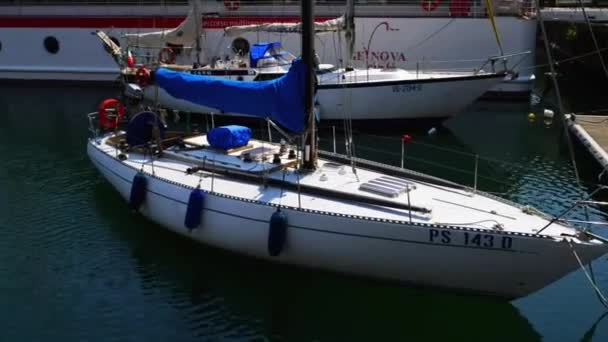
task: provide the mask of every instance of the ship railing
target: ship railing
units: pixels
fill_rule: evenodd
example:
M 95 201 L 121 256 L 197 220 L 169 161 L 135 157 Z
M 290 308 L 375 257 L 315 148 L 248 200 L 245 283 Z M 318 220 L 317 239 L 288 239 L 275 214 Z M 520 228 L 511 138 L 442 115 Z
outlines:
M 99 118 L 99 112 L 91 112 L 86 114 L 88 121 L 89 125 L 88 129 L 93 139 L 96 139 L 100 137 L 103 130 L 100 123 Z M 118 114 L 115 108 L 107 108 L 106 111 L 107 118 L 118 118 L 117 115 Z M 125 119 L 123 118 L 116 127 L 123 123 Z
M 386 17 L 388 12 L 392 16 L 453 17 L 486 17 L 487 13 L 484 0 L 442 0 L 438 1 L 430 0 L 355 0 L 357 16 L 373 16 Z M 274 15 L 278 14 L 287 15 L 299 15 L 299 1 L 291 0 L 240 0 L 238 1 L 203 1 L 204 11 L 212 13 L 220 13 L 228 15 Z M 188 6 L 188 0 L 28 0 L 6 0 L 0 2 L 0 6 L 70 6 L 74 5 L 105 6 L 131 6 L 135 7 L 170 6 Z M 495 15 L 520 16 L 532 16 L 536 14 L 536 5 L 535 0 L 491 0 Z M 346 0 L 317 0 L 317 15 L 330 16 L 340 16 L 344 11 Z
M 352 132 L 352 141 L 348 139 L 341 126 L 321 126 L 319 139 L 320 149 L 336 154 L 353 155 L 356 149 L 356 157 L 368 160 L 378 161 L 391 166 L 424 174 L 430 174 L 455 184 L 460 184 L 472 193 L 481 192 L 517 202 L 519 197 L 515 180 L 520 177 L 524 178 L 538 171 L 532 165 L 528 165 L 438 145 L 429 142 L 438 130 L 430 128 L 427 138 L 422 136 L 413 138 L 406 134 L 401 137 L 387 136 L 382 128 L 383 135 L 365 133 L 360 131 Z M 542 213 L 530 205 L 520 205 L 523 211 L 542 216 L 551 222 L 547 226 L 556 222 L 572 224 L 586 231 L 593 225 L 608 225 L 606 221 L 593 221 L 588 219 L 588 210 L 600 213 L 599 207 L 608 206 L 608 202 L 596 201 L 591 198 L 608 189 L 606 185 L 585 181 L 580 181 L 586 193 L 581 200 L 576 200 L 568 207 L 554 216 Z M 366 144 L 365 141 L 373 141 L 373 144 Z M 539 233 L 546 227 L 539 227 Z
M 387 60 L 382 59 L 384 56 L 375 52 L 370 53 L 368 57 L 357 58 L 352 61 L 354 67 L 361 68 L 399 68 L 417 73 L 432 72 L 446 73 L 459 72 L 467 73 L 472 72 L 488 71 L 483 68 L 490 67 L 489 71 L 496 72 L 496 63 L 503 65 L 503 70 L 517 70 L 517 68 L 523 61 L 531 56 L 531 50 L 521 52 L 495 56 L 485 58 L 442 60 L 435 60 L 423 59 L 415 61 L 407 60 L 403 62 Z M 158 56 L 163 47 L 155 47 L 130 45 L 136 63 L 151 66 L 155 66 L 160 64 Z M 180 64 L 191 64 L 196 48 L 192 47 L 179 47 L 176 56 L 176 63 Z M 231 57 L 225 62 L 242 62 L 239 58 Z M 215 56 L 216 61 L 220 59 L 220 56 Z M 273 64 L 272 67 L 278 66 Z
M 502 64 L 504 72 L 512 72 L 527 56 L 531 55 L 532 51 L 526 51 L 522 52 L 489 57 L 476 71 L 482 71 L 485 67 L 489 65 L 492 72 L 496 72 L 496 63 L 499 62 Z M 519 60 L 517 62 L 510 66 L 508 64 L 509 59 L 517 58 L 515 57 L 519 57 Z
M 386 17 L 388 12 L 392 16 L 441 17 L 467 17 L 474 18 L 487 16 L 484 0 L 472 0 L 468 1 L 458 0 L 445 0 L 441 1 L 425 0 L 359 0 L 355 2 L 357 16 Z M 297 15 L 298 11 L 297 5 L 299 1 L 284 0 L 280 1 L 264 0 L 240 1 L 240 8 L 235 11 L 225 11 L 229 14 L 241 15 L 246 14 L 280 14 Z M 491 0 L 495 14 L 501 16 L 533 16 L 536 12 L 536 5 L 535 0 Z M 323 0 L 318 0 L 316 13 L 329 16 L 333 15 L 338 16 L 344 12 L 345 1 Z M 220 7 L 220 13 L 224 10 Z
M 98 112 L 91 112 L 87 114 L 86 115 L 88 120 L 89 126 L 88 128 L 91 134 L 93 139 L 99 138 L 100 130 L 98 122 L 98 118 L 99 116 Z
M 355 60 L 353 64 L 355 67 L 368 68 L 398 68 L 413 72 L 417 75 L 429 72 L 438 73 L 466 73 L 495 72 L 499 71 L 512 72 L 517 72 L 520 65 L 533 54 L 529 51 L 522 51 L 524 52 L 512 53 L 484 58 L 449 60 L 435 60 L 423 59 L 415 61 L 395 62 L 390 61 L 386 62 L 371 53 L 371 57 L 366 60 Z

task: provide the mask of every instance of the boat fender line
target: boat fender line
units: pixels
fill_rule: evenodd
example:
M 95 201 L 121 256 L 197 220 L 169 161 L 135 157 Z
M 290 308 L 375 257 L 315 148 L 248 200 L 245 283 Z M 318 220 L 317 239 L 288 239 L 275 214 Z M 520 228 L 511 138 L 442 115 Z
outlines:
M 199 227 L 201 223 L 202 219 L 202 213 L 205 195 L 205 193 L 198 187 L 191 191 L 187 207 L 184 224 L 187 228 L 191 230 Z
M 103 101 L 100 105 L 98 111 L 99 123 L 102 127 L 110 130 L 115 129 L 120 121 L 124 116 L 125 112 L 125 108 L 118 100 L 113 98 L 110 98 Z M 109 110 L 111 110 L 113 114 L 109 115 Z
M 158 59 L 161 64 L 174 64 L 175 62 L 175 53 L 172 48 L 167 47 L 163 48 L 159 51 Z
M 147 179 L 143 172 L 139 172 L 134 176 L 133 180 L 130 195 L 130 199 L 129 201 L 130 207 L 133 211 L 137 212 L 145 200 L 147 189 Z
M 151 76 L 150 71 L 143 66 L 139 67 L 135 74 L 135 78 L 136 82 L 139 86 L 144 87 L 150 84 L 151 80 Z
M 278 208 L 272 215 L 270 219 L 269 227 L 268 244 L 268 251 L 270 256 L 278 256 L 281 252 L 284 246 L 286 240 L 287 230 L 287 216 Z
M 421 3 L 422 8 L 424 11 L 431 12 L 436 10 L 439 5 L 440 1 L 441 0 L 422 0 Z

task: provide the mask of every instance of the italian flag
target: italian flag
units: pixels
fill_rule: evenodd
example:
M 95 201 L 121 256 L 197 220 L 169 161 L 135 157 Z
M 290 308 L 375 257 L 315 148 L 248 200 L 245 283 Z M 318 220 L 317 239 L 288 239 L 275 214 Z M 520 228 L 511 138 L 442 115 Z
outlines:
M 135 62 L 130 49 L 129 49 L 127 53 L 127 63 L 128 67 L 134 67 L 135 63 Z

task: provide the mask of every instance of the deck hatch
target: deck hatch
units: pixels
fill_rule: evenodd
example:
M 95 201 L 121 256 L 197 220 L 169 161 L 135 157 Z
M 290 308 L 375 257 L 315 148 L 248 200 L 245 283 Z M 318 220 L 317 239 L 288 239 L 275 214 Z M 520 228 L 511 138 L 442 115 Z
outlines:
M 396 197 L 405 192 L 415 189 L 415 185 L 413 183 L 395 178 L 386 176 L 383 176 L 364 183 L 359 186 L 359 190 L 364 191 L 370 192 L 381 195 L 389 197 Z

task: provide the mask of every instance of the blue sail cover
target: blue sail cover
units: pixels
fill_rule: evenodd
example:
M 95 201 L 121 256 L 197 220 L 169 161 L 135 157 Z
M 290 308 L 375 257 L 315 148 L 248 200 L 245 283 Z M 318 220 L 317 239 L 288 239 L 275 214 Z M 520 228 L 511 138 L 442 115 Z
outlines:
M 250 50 L 250 66 L 254 68 L 257 67 L 257 63 L 260 59 L 276 57 L 272 55 L 264 56 L 270 49 L 277 48 L 277 50 L 281 46 L 280 42 L 273 42 L 271 43 L 261 43 L 253 44 Z
M 224 112 L 251 115 L 271 119 L 294 133 L 303 133 L 305 117 L 304 102 L 305 78 L 306 66 L 300 58 L 293 62 L 289 72 L 275 80 L 261 81 L 241 81 L 227 80 L 215 77 L 188 74 L 184 72 L 177 72 L 162 68 L 157 69 L 154 78 L 156 83 L 173 97 L 204 106 L 214 108 Z

